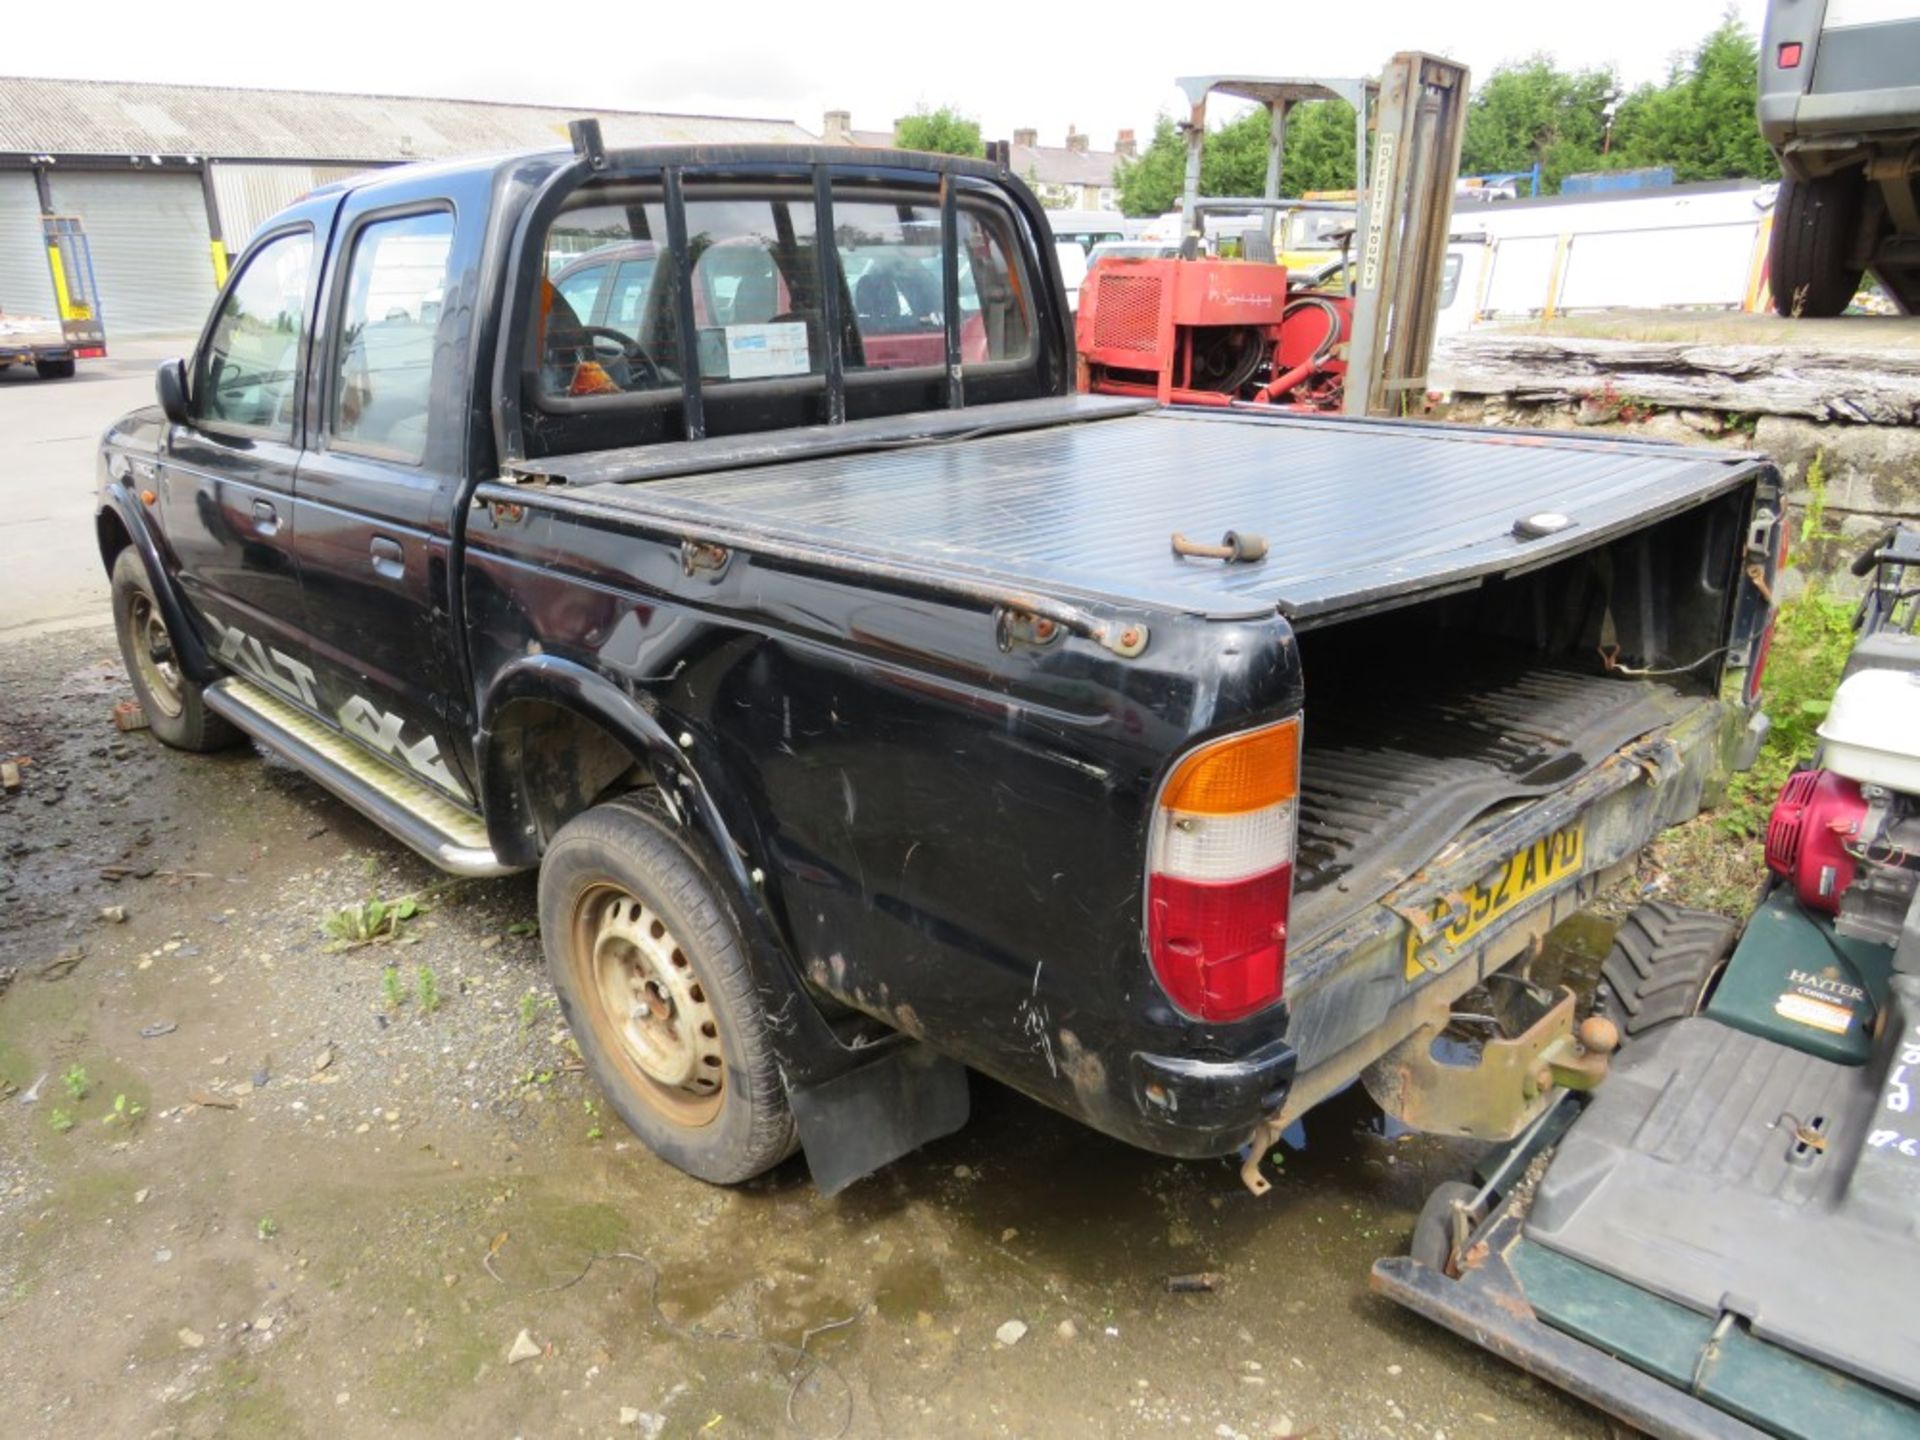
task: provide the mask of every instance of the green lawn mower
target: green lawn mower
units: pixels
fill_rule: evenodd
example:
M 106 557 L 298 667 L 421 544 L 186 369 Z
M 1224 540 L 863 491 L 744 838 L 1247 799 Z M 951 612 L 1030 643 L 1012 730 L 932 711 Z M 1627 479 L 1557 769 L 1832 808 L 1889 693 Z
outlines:
M 1824 722 L 1816 767 L 1794 773 L 1779 796 L 1765 835 L 1770 890 L 1743 926 L 1719 916 L 1648 903 L 1624 920 L 1605 963 L 1590 1041 L 1619 1044 L 1607 1078 L 1591 1095 L 1566 1094 L 1521 1136 L 1487 1156 L 1473 1183 L 1449 1182 L 1428 1199 L 1410 1253 L 1374 1265 L 1373 1288 L 1647 1433 L 1664 1436 L 1920 1437 L 1920 634 L 1916 634 L 1920 532 L 1897 528 L 1864 555 L 1855 570 L 1875 576 L 1858 617 L 1861 633 Z

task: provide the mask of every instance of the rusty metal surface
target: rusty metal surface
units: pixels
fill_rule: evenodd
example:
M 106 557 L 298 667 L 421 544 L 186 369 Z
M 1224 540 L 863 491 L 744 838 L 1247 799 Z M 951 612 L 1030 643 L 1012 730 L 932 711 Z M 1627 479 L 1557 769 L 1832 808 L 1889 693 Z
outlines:
M 1452 1059 L 1437 1058 L 1434 1044 L 1443 1027 L 1433 1023 L 1425 1025 L 1363 1071 L 1362 1079 L 1371 1097 L 1389 1114 L 1424 1132 L 1493 1140 L 1510 1139 L 1527 1127 L 1548 1105 L 1560 1088 L 1591 1089 L 1606 1074 L 1606 1057 L 1581 1047 L 1574 1033 L 1575 995 L 1565 988 L 1527 1029 L 1511 1037 L 1494 1036 L 1481 1040 L 1470 1057 L 1458 1047 Z

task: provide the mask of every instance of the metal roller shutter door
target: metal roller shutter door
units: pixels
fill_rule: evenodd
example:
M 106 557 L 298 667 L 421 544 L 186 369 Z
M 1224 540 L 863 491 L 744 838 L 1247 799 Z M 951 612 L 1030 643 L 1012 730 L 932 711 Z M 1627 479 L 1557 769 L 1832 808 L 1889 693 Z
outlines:
M 0 171 L 0 312 L 51 318 L 57 310 L 45 245 L 38 193 L 31 173 Z
M 118 337 L 144 333 L 197 331 L 206 318 L 215 293 L 203 190 L 198 175 L 125 172 L 68 172 L 51 175 L 54 205 L 63 213 L 78 215 L 86 226 L 99 292 L 101 318 L 109 346 Z

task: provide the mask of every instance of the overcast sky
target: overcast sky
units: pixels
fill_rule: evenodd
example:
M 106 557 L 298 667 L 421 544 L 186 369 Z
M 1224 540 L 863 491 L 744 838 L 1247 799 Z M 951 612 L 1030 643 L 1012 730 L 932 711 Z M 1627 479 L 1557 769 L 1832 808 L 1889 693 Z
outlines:
M 850 108 L 858 128 L 883 129 L 918 105 L 952 103 L 979 120 L 988 139 L 1031 125 L 1055 145 L 1074 123 L 1104 149 L 1123 126 L 1147 133 L 1157 112 L 1181 106 L 1175 75 L 1228 72 L 1340 77 L 1374 71 L 1397 49 L 1424 49 L 1465 61 L 1478 76 L 1504 61 L 1544 50 L 1565 66 L 1615 65 L 1629 84 L 1662 77 L 1673 55 L 1690 49 L 1729 9 L 1728 0 L 1611 0 L 1603 6 L 1504 0 L 1270 0 L 1266 3 L 1010 3 L 1006 0 L 786 0 L 628 0 L 615 4 L 479 0 L 233 0 L 212 8 L 114 0 L 49 5 L 0 0 L 0 73 L 424 95 L 543 103 L 572 108 L 651 109 L 790 118 L 817 132 L 824 109 Z M 1757 33 L 1764 0 L 1733 0 L 1731 7 Z

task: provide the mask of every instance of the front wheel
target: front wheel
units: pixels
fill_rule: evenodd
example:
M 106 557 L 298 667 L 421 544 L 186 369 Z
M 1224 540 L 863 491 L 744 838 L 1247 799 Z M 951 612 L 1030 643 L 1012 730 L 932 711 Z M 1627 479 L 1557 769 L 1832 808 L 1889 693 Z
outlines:
M 699 860 L 661 816 L 636 798 L 593 807 L 562 828 L 542 861 L 538 897 L 543 944 L 560 1003 L 588 1069 L 621 1119 L 654 1152 L 690 1175 L 718 1184 L 738 1184 L 763 1172 L 793 1153 L 799 1143 L 748 960 L 747 941 Z
M 244 738 L 238 729 L 205 707 L 202 687 L 188 678 L 178 665 L 173 638 L 158 605 L 146 566 L 137 550 L 130 545 L 118 553 L 111 571 L 112 607 L 118 641 L 128 674 L 154 736 L 173 748 L 204 753 L 230 747 Z

